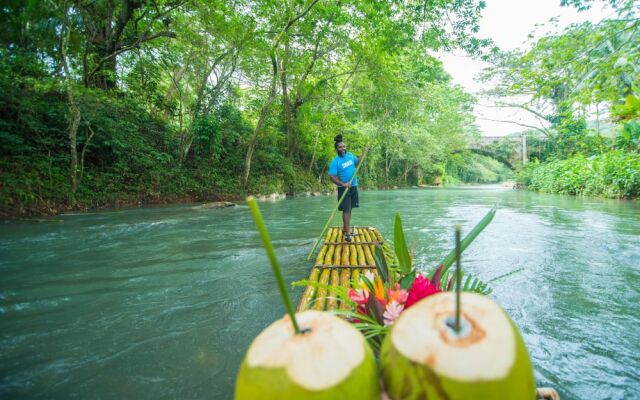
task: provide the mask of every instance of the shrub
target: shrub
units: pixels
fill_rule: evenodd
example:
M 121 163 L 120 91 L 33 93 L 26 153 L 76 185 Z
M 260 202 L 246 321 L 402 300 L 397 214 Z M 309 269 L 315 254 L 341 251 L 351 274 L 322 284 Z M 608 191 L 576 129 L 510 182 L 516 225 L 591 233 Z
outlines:
M 549 193 L 602 196 L 615 198 L 630 197 L 636 197 L 640 195 L 640 154 L 627 152 L 620 150 L 614 150 L 588 158 L 579 154 L 565 160 L 554 160 L 544 164 L 532 163 L 527 167 L 519 177 L 519 181 L 523 183 L 530 189 L 542 192 Z

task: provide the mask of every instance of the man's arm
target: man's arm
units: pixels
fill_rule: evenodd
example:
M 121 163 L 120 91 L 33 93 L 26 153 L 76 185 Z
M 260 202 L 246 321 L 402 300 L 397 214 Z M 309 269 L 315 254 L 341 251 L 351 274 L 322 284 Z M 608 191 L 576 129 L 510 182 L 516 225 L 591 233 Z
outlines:
M 345 187 L 349 187 L 352 185 L 349 183 L 345 183 L 340 180 L 337 176 L 331 175 L 330 174 L 330 178 L 333 183 L 339 186 Z

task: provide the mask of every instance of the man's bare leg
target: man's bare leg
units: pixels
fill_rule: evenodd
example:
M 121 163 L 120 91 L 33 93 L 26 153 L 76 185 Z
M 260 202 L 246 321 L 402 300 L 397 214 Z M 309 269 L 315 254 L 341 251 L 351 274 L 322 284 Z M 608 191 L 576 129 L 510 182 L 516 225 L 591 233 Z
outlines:
M 343 232 L 345 236 L 345 239 L 349 234 L 349 238 L 345 240 L 350 241 L 350 235 L 351 231 L 350 227 L 351 211 L 343 211 L 343 216 L 342 214 L 343 220 Z

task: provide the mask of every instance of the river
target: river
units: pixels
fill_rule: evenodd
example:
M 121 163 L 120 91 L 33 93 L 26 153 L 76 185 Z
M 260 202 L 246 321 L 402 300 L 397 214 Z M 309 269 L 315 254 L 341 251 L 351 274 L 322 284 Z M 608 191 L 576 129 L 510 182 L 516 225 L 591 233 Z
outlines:
M 0 224 L 0 399 L 134 398 L 139 399 L 232 399 L 235 376 L 249 343 L 262 329 L 285 313 L 273 277 L 246 205 L 217 210 L 182 205 L 59 216 L 40 223 L 10 220 Z M 463 267 L 485 281 L 517 271 L 492 283 L 492 297 L 506 309 L 521 330 L 535 366 L 538 386 L 554 386 L 564 399 L 640 399 L 640 202 L 544 195 L 495 187 L 469 187 L 361 192 L 361 208 L 354 210 L 353 224 L 377 226 L 386 238 L 392 239 L 394 214 L 400 211 L 408 240 L 417 242 L 416 259 L 419 264 L 432 269 L 453 246 L 453 226 L 460 223 L 467 232 L 496 202 L 499 208 L 494 220 L 464 254 Z M 335 203 L 333 195 L 260 204 L 288 282 L 306 278 L 310 267 L 305 257 Z M 298 287 L 292 294 L 296 302 L 302 291 Z

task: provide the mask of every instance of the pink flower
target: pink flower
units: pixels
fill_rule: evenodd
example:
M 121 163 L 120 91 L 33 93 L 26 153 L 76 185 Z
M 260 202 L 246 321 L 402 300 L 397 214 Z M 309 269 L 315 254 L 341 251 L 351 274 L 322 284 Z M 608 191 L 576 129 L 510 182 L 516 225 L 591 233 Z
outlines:
M 441 291 L 437 286 L 431 283 L 431 281 L 420 274 L 417 274 L 408 293 L 408 297 L 405 304 L 405 308 L 408 308 L 420 300 Z
M 388 287 L 388 297 L 389 301 L 395 301 L 400 304 L 404 304 L 406 301 L 408 297 L 408 293 L 405 289 L 400 289 L 400 284 L 396 282 L 395 287 L 395 291 Z
M 392 324 L 399 316 L 404 309 L 404 305 L 400 304 L 395 301 L 391 301 L 387 306 L 383 314 L 384 324 L 386 326 Z
M 359 305 L 363 305 L 367 303 L 368 297 L 368 293 L 361 289 L 355 290 L 350 288 L 349 293 L 349 298 L 354 301 Z

